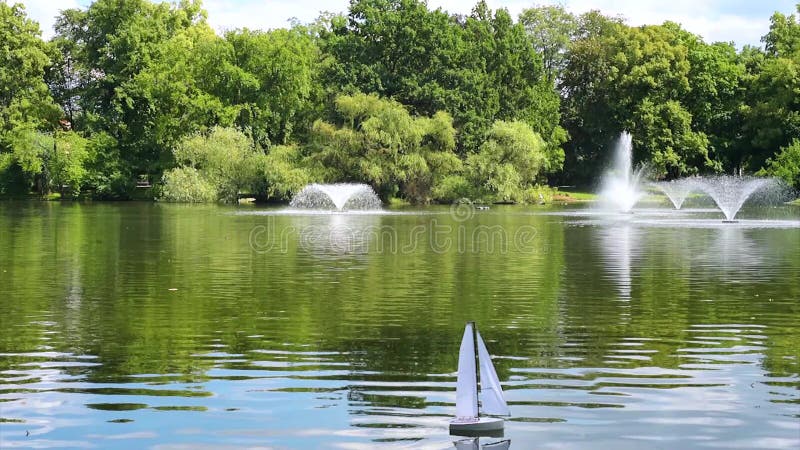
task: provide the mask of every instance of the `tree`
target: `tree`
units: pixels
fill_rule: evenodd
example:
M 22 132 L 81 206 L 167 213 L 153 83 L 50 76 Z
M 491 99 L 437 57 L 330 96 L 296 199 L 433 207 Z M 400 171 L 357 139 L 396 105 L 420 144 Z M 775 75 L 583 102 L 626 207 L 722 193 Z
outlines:
M 36 183 L 40 193 L 45 194 L 56 191 L 62 194 L 78 195 L 86 174 L 85 165 L 89 156 L 85 139 L 73 132 L 57 132 L 53 134 L 47 134 L 28 127 L 18 127 L 11 134 L 11 143 L 13 150 L 7 158 L 6 165 L 10 163 L 16 164 L 25 175 L 28 185 Z
M 62 109 L 64 117 L 68 120 L 70 127 L 74 129 L 85 129 L 84 124 L 78 122 L 83 119 L 81 104 L 81 99 L 89 79 L 86 56 L 81 41 L 76 38 L 82 34 L 82 28 L 86 15 L 85 11 L 74 9 L 65 10 L 57 17 L 55 25 L 56 35 L 51 41 L 52 49 L 52 63 L 46 73 L 46 80 L 53 98 Z
M 226 96 L 242 76 L 241 71 L 232 64 L 233 52 L 231 46 L 224 40 L 218 37 L 206 23 L 202 22 L 183 29 L 154 49 L 149 63 L 129 81 L 125 82 L 119 91 L 120 102 L 147 105 L 146 110 L 137 112 L 145 122 L 142 139 L 147 139 L 150 146 L 168 149 L 173 148 L 183 137 L 208 130 L 215 126 L 232 126 L 241 107 L 228 102 Z M 169 155 L 160 156 L 163 167 L 168 167 L 171 162 Z
M 790 15 L 785 15 L 779 12 L 775 12 L 770 20 L 771 24 L 769 33 L 761 39 L 765 44 L 765 50 L 768 55 L 773 57 L 788 56 L 795 54 L 800 50 L 800 23 L 797 22 L 800 16 Z M 796 6 L 798 14 L 800 14 L 800 2 Z
M 648 162 L 656 176 L 680 176 L 704 170 L 713 170 L 717 167 L 709 157 L 709 139 L 699 128 L 691 112 L 692 80 L 700 87 L 699 80 L 706 75 L 698 63 L 699 74 L 692 74 L 692 63 L 686 41 L 696 39 L 671 22 L 660 26 L 628 27 L 617 21 L 590 13 L 580 18 L 584 22 L 579 33 L 580 38 L 571 45 L 568 64 L 560 84 L 566 95 L 564 106 L 568 129 L 573 137 L 570 162 L 577 172 L 580 165 L 593 172 L 605 162 L 606 150 L 621 131 L 627 130 L 633 134 L 636 151 L 635 160 Z M 706 125 L 714 111 L 703 112 L 698 105 L 698 116 L 705 112 Z M 708 92 L 717 92 L 715 85 Z
M 570 13 L 561 4 L 551 6 L 539 6 L 523 10 L 519 17 L 519 21 L 524 27 L 535 50 L 541 55 L 544 68 L 545 76 L 551 83 L 555 83 L 566 64 L 566 52 L 569 44 L 578 29 L 578 22 L 576 17 Z
M 208 134 L 198 134 L 185 138 L 174 149 L 175 158 L 180 166 L 165 173 L 164 182 L 165 186 L 164 195 L 165 199 L 173 201 L 206 201 L 211 197 L 222 202 L 233 203 L 237 201 L 241 192 L 253 193 L 263 184 L 261 176 L 264 163 L 264 155 L 245 134 L 233 128 L 214 127 Z M 194 186 L 193 180 L 198 180 L 198 185 Z M 213 197 L 209 194 L 213 190 Z
M 120 167 L 129 179 L 141 173 L 157 174 L 172 163 L 172 156 L 153 124 L 152 107 L 146 94 L 142 92 L 139 74 L 156 62 L 163 53 L 165 43 L 186 29 L 206 21 L 199 0 L 182 0 L 176 4 L 151 2 L 147 0 L 96 0 L 85 11 L 65 10 L 57 21 L 56 42 L 70 41 L 69 51 L 80 63 L 70 72 L 79 78 L 71 84 L 78 87 L 78 91 L 61 98 L 72 98 L 77 95 L 82 118 L 79 130 L 90 132 L 105 132 L 115 139 L 122 163 Z
M 759 175 L 763 175 L 774 176 L 782 179 L 788 184 L 800 190 L 800 139 L 795 139 L 791 144 L 781 149 L 774 157 L 767 160 L 764 168 L 759 171 Z
M 333 17 L 328 30 L 320 34 L 321 47 L 335 58 L 334 62 L 325 66 L 325 80 L 329 86 L 343 86 L 333 94 L 360 92 L 371 93 L 406 104 L 413 114 L 431 116 L 438 111 L 446 111 L 452 115 L 458 134 L 457 147 L 460 154 L 478 150 L 495 120 L 524 120 L 545 137 L 555 153 L 567 137 L 559 126 L 558 96 L 544 77 L 540 59 L 531 45 L 522 26 L 514 22 L 506 10 L 491 11 L 484 1 L 479 2 L 468 17 L 451 16 L 441 10 L 430 11 L 424 2 L 413 0 L 353 0 L 347 17 Z
M 437 113 L 431 118 L 411 116 L 404 106 L 394 101 L 382 99 L 374 95 L 357 94 L 350 96 L 339 96 L 336 101 L 339 125 L 317 120 L 313 127 L 309 161 L 327 181 L 349 181 L 370 183 L 384 199 L 397 194 L 413 202 L 423 203 L 430 202 L 434 184 L 460 168 L 460 161 L 453 151 L 455 147 L 455 131 L 452 125 L 452 119 L 446 113 Z
M 477 188 L 477 197 L 490 201 L 515 202 L 524 202 L 533 201 L 528 191 L 538 182 L 548 163 L 544 140 L 525 123 L 518 121 L 512 122 L 498 121 L 493 125 L 489 138 L 481 147 L 480 151 L 469 155 L 466 162 L 468 176 Z
M 255 142 L 265 148 L 271 145 L 287 144 L 295 133 L 303 134 L 310 125 L 309 112 L 316 109 L 315 85 L 319 82 L 318 77 L 320 52 L 313 38 L 303 27 L 298 26 L 288 30 L 280 29 L 263 32 L 244 29 L 226 33 L 225 39 L 232 49 L 232 62 L 240 72 L 224 98 L 240 110 L 235 122 L 241 129 L 249 132 Z
M 58 118 L 58 110 L 53 102 L 44 79 L 45 68 L 50 64 L 50 49 L 41 38 L 38 24 L 26 17 L 24 6 L 20 4 L 10 6 L 3 1 L 0 5 L 0 79 L 0 154 L 12 151 L 11 141 L 15 136 L 11 136 L 18 128 L 52 130 Z
M 304 164 L 301 148 L 296 145 L 280 145 L 271 147 L 264 160 L 263 169 L 263 176 L 266 181 L 266 197 L 281 200 L 288 200 L 310 182 L 315 181 L 315 177 Z
M 800 138 L 800 57 L 800 23 L 796 20 L 800 15 L 800 3 L 797 15 L 786 16 L 777 12 L 772 16 L 770 30 L 762 39 L 765 44 L 765 53 L 756 63 L 751 75 L 745 80 L 746 94 L 742 111 L 742 138 L 736 163 L 740 169 L 754 171 L 764 166 L 766 160 L 774 156 L 781 147 L 787 146 L 795 139 Z

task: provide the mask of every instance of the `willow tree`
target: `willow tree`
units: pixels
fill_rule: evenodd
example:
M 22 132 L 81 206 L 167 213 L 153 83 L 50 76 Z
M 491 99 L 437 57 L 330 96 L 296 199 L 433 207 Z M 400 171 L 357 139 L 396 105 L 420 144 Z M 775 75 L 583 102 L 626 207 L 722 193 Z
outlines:
M 481 147 L 479 152 L 469 155 L 466 162 L 468 178 L 477 189 L 475 196 L 485 201 L 516 202 L 522 203 L 536 201 L 533 192 L 549 164 L 545 143 L 539 134 L 534 132 L 526 123 L 519 121 L 508 122 L 498 121 L 493 125 L 488 139 Z
M 327 181 L 349 181 L 370 183 L 383 198 L 398 195 L 416 203 L 425 203 L 432 200 L 432 193 L 437 183 L 461 168 L 461 161 L 455 153 L 455 133 L 450 116 L 440 111 L 431 117 L 414 117 L 402 104 L 373 95 L 357 94 L 339 96 L 335 103 L 338 122 L 332 123 L 319 120 L 313 124 L 309 160 Z

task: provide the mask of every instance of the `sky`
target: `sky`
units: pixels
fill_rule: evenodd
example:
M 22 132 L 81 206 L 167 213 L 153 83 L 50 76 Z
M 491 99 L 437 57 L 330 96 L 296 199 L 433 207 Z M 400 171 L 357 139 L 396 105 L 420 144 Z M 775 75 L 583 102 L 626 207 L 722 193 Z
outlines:
M 720 41 L 733 42 L 739 47 L 747 44 L 760 46 L 760 38 L 769 30 L 769 18 L 775 10 L 787 14 L 795 13 L 798 0 L 486 0 L 491 9 L 507 8 L 514 18 L 524 9 L 539 4 L 561 4 L 574 13 L 581 13 L 593 9 L 598 9 L 608 15 L 623 15 L 630 25 L 659 24 L 668 20 L 680 23 L 688 30 L 702 36 L 707 42 Z M 345 12 L 350 0 L 204 0 L 203 4 L 208 13 L 208 21 L 217 32 L 235 28 L 265 29 L 289 26 L 289 18 L 297 18 L 303 23 L 313 21 L 322 11 Z M 86 6 L 91 2 L 87 0 L 1 0 L 9 3 L 20 2 L 26 5 L 29 16 L 40 23 L 45 39 L 52 36 L 52 26 L 55 17 L 61 9 Z M 452 13 L 468 14 L 477 1 L 441 0 L 427 0 L 431 9 L 441 8 Z

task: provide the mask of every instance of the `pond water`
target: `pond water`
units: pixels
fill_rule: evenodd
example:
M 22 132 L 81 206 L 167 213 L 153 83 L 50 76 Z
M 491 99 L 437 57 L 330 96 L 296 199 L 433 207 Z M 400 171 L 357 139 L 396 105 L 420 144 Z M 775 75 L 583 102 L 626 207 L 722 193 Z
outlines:
M 272 209 L 130 203 L 85 204 L 0 202 L 0 447 L 71 448 L 454 448 L 447 424 L 454 412 L 457 353 L 466 320 L 476 321 L 493 358 L 512 412 L 504 429 L 512 448 L 799 448 L 800 437 L 800 209 L 793 206 L 742 212 L 738 224 L 720 224 L 720 212 L 655 210 L 609 217 L 579 208 L 492 207 L 489 211 L 445 207 L 358 214 L 301 214 Z

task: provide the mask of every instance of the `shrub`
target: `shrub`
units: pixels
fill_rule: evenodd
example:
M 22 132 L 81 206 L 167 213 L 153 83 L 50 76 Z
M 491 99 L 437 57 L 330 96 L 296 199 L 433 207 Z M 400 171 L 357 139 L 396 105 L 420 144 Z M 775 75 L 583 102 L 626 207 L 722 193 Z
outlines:
M 215 188 L 204 176 L 200 171 L 192 167 L 180 167 L 169 170 L 163 175 L 163 185 L 160 198 L 165 201 L 172 202 L 200 203 L 207 202 L 213 202 L 217 200 L 217 192 Z
M 281 145 L 272 147 L 266 156 L 262 165 L 263 174 L 266 180 L 267 186 L 267 195 L 273 198 L 286 200 L 290 198 L 307 184 L 311 182 L 313 178 L 309 170 L 301 166 L 301 156 L 297 146 L 285 146 Z
M 255 191 L 261 182 L 264 162 L 264 154 L 252 144 L 251 140 L 240 131 L 232 128 L 214 127 L 208 135 L 196 134 L 181 141 L 174 150 L 176 161 L 184 168 L 193 168 L 197 173 L 197 179 L 201 179 L 213 189 L 215 199 L 234 204 L 238 199 L 238 194 L 244 190 Z M 189 181 L 191 176 L 187 175 L 179 181 Z M 184 196 L 180 195 L 171 201 L 177 201 Z M 201 195 L 196 198 L 210 198 L 205 195 Z M 198 190 L 205 193 L 206 186 Z
M 480 151 L 469 155 L 466 162 L 468 179 L 478 188 L 477 197 L 485 201 L 498 201 L 527 202 L 526 190 L 534 186 L 546 167 L 548 157 L 544 141 L 525 123 L 518 121 L 509 122 L 495 121 L 488 139 L 481 147 Z
M 795 188 L 800 189 L 800 140 L 795 139 L 791 144 L 780 149 L 782 150 L 772 158 L 767 160 L 764 168 L 759 171 L 759 175 L 766 175 L 778 177 L 782 179 Z

